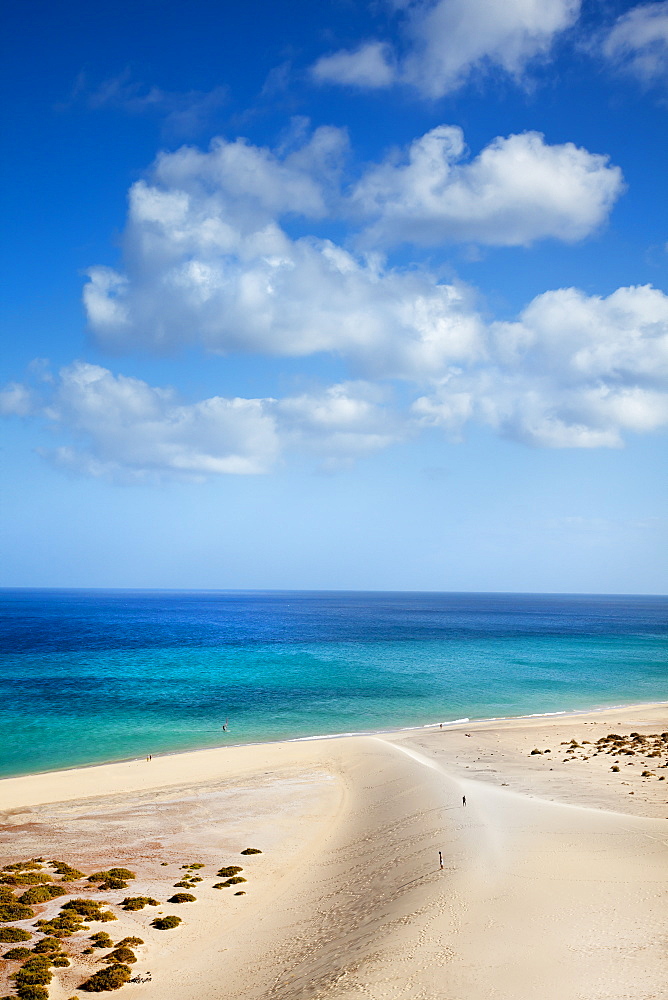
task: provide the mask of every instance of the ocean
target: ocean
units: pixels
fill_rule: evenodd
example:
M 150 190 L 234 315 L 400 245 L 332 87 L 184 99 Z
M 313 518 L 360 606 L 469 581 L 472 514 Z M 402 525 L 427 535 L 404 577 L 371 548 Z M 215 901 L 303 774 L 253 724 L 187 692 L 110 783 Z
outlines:
M 0 590 L 0 776 L 8 776 L 205 747 L 429 725 L 461 719 L 481 719 L 580 710 L 668 699 L 668 598 L 655 596 L 625 596 L 425 593 L 40 590 Z

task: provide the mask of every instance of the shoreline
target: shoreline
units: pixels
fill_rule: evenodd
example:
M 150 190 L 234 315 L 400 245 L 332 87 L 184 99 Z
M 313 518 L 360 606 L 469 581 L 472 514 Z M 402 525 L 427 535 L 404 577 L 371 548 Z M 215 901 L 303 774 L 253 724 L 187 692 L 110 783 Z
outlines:
M 630 994 L 646 1000 L 659 995 L 668 970 L 659 942 L 668 929 L 667 783 L 668 740 L 659 760 L 648 760 L 655 777 L 640 775 L 658 735 L 633 756 L 607 756 L 599 737 L 638 730 L 649 735 L 668 730 L 668 706 L 663 702 L 579 712 L 450 723 L 364 736 L 342 736 L 198 750 L 141 759 L 0 780 L 0 854 L 5 865 L 36 856 L 63 858 L 84 873 L 127 865 L 138 876 L 129 889 L 105 892 L 104 903 L 115 911 L 114 938 L 140 937 L 132 993 L 138 1000 L 199 1000 L 220 995 L 221 982 L 229 1000 L 354 1000 L 361 995 L 406 1000 L 410 997 L 517 1000 L 614 1000 Z M 127 913 L 120 904 L 127 891 L 165 901 L 195 861 L 201 876 L 187 905 L 158 904 L 163 914 L 179 913 L 183 923 L 168 934 L 153 928 L 151 909 Z M 51 1000 L 67 1000 L 103 958 L 85 953 L 86 938 L 66 942 L 71 966 L 54 970 Z M 243 896 L 217 890 L 214 871 L 222 865 L 243 865 Z M 37 906 L 36 917 L 54 917 L 63 899 Z M 68 892 L 102 895 L 84 882 Z M 240 857 L 247 846 L 262 850 L 257 856 Z M 9 962 L 0 962 L 2 976 L 14 970 Z
M 622 703 L 609 706 L 553 711 L 512 716 L 501 716 L 474 718 L 462 718 L 448 721 L 424 723 L 420 725 L 281 738 L 263 741 L 259 740 L 240 743 L 232 743 L 162 751 L 152 755 L 156 760 L 170 757 L 250 747 L 270 747 L 284 744 L 307 743 L 344 739 L 415 733 L 431 730 L 449 729 L 461 725 L 473 726 L 492 723 L 511 723 L 531 720 L 576 718 L 583 715 L 599 714 L 611 711 L 640 710 L 668 707 L 668 700 L 661 701 Z M 48 769 L 0 776 L 0 789 L 5 781 L 80 771 L 143 761 L 147 757 L 129 756 Z

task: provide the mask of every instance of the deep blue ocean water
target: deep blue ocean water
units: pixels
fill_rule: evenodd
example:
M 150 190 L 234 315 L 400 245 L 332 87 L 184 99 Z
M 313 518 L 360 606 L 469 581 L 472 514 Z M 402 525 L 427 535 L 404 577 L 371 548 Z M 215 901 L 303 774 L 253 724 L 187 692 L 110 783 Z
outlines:
M 12 775 L 200 747 L 421 725 L 463 718 L 485 718 L 582 709 L 668 699 L 668 599 L 664 597 L 483 594 L 296 592 L 221 592 L 0 590 L 0 776 Z

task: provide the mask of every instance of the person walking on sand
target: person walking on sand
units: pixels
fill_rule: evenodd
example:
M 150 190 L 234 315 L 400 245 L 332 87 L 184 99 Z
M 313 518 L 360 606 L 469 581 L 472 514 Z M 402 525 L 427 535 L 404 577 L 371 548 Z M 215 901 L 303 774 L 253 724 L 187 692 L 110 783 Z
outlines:
M 442 853 L 439 849 L 438 855 L 439 853 L 439 860 L 440 870 L 443 870 L 444 866 L 443 863 L 443 858 Z
M 463 807 L 466 807 L 466 797 L 464 794 L 462 797 L 462 803 Z

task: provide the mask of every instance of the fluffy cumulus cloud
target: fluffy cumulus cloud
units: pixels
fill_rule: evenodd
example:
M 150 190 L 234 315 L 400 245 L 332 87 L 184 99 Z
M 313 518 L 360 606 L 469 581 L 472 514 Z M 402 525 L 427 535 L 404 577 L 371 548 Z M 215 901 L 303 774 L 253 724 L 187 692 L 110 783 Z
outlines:
M 621 173 L 604 158 L 571 145 L 548 146 L 537 132 L 497 139 L 470 163 L 463 163 L 464 139 L 459 128 L 442 125 L 415 142 L 405 157 L 372 166 L 351 190 L 342 176 L 348 141 L 341 129 L 320 128 L 291 150 L 276 152 L 239 141 L 216 140 L 206 153 L 189 147 L 159 157 L 151 176 L 132 187 L 125 239 L 125 271 L 93 267 L 83 295 L 91 329 L 102 346 L 117 350 L 138 347 L 167 351 L 187 343 L 197 343 L 214 352 L 259 352 L 290 357 L 330 351 L 346 356 L 363 376 L 415 374 L 480 356 L 480 324 L 461 285 L 441 282 L 422 270 L 389 268 L 377 251 L 397 242 L 432 243 L 462 240 L 501 244 L 524 244 L 549 236 L 573 241 L 592 231 L 606 216 L 622 187 Z M 354 215 L 363 230 L 361 255 L 314 235 L 297 237 L 287 235 L 291 219 L 310 225 Z
M 316 81 L 374 88 L 400 83 L 413 86 L 426 97 L 438 98 L 461 87 L 473 72 L 502 71 L 519 80 L 532 60 L 547 55 L 558 35 L 575 23 L 579 14 L 580 0 L 461 0 L 419 0 L 415 2 L 404 0 L 396 5 L 402 13 L 401 34 L 402 55 L 395 54 L 386 43 L 370 41 L 356 50 L 337 52 L 321 58 L 311 69 Z
M 375 219 L 367 231 L 367 239 L 385 244 L 403 242 L 434 245 L 449 240 L 467 240 L 499 245 L 525 245 L 547 236 L 570 241 L 582 239 L 604 221 L 624 186 L 620 169 L 610 165 L 606 156 L 593 154 L 570 143 L 549 146 L 540 133 L 532 132 L 496 139 L 470 162 L 461 163 L 466 151 L 461 128 L 443 125 L 432 130 L 412 144 L 406 157 L 397 162 L 395 158 L 369 170 L 357 186 L 352 198 L 364 215 Z
M 434 385 L 433 390 L 414 401 L 413 413 L 422 424 L 441 426 L 456 435 L 469 419 L 488 424 L 503 434 L 537 446 L 556 447 L 616 447 L 622 443 L 624 432 L 649 432 L 668 424 L 668 296 L 650 286 L 621 288 L 608 297 L 587 296 L 577 289 L 562 289 L 541 294 L 531 302 L 515 323 L 493 323 L 489 330 L 489 361 L 469 370 L 453 369 Z
M 314 220 L 332 213 L 331 203 L 342 201 L 337 179 L 345 137 L 336 129 L 320 129 L 302 146 L 284 157 L 242 142 L 217 141 L 207 154 L 188 148 L 161 157 L 149 182 L 141 181 L 132 188 L 125 242 L 126 272 L 92 267 L 84 296 L 91 329 L 102 345 L 122 350 L 136 345 L 162 351 L 194 341 L 215 352 L 246 351 L 298 357 L 320 351 L 344 354 L 365 374 L 398 374 L 426 369 L 477 354 L 479 326 L 463 289 L 414 270 L 404 272 L 386 268 L 377 255 L 356 256 L 327 239 L 288 236 L 283 220 L 292 215 Z
M 322 466 L 334 469 L 419 433 L 424 427 L 441 428 L 451 438 L 459 439 L 470 422 L 486 425 L 500 434 L 534 446 L 564 448 L 619 447 L 628 433 L 646 433 L 668 425 L 668 296 L 651 286 L 621 288 L 606 298 L 586 295 L 573 287 L 539 294 L 514 322 L 493 322 L 478 329 L 478 348 L 456 363 L 438 356 L 430 370 L 404 372 L 402 396 L 410 401 L 402 409 L 393 401 L 391 380 L 355 380 L 278 399 L 211 398 L 185 403 L 175 392 L 80 361 L 62 370 L 56 379 L 44 379 L 34 388 L 14 383 L 0 393 L 3 413 L 44 418 L 71 441 L 47 455 L 55 464 L 89 474 L 132 480 L 160 477 L 199 479 L 214 475 L 264 473 L 295 452 L 309 457 Z
M 646 85 L 668 80 L 668 0 L 660 2 L 641 5 L 628 11 L 619 18 L 603 39 L 601 49 L 604 57 L 617 67 L 634 76 Z
M 58 377 L 36 390 L 15 383 L 2 393 L 4 414 L 41 417 L 72 442 L 44 454 L 58 466 L 87 474 L 132 481 L 169 477 L 185 480 L 228 474 L 257 474 L 271 471 L 285 451 L 300 450 L 314 456 L 324 465 L 334 467 L 393 443 L 407 431 L 387 405 L 386 392 L 371 383 L 349 382 L 279 400 L 213 397 L 191 403 L 183 402 L 173 389 L 151 386 L 139 378 L 116 375 L 99 365 L 77 362 L 60 370 Z

